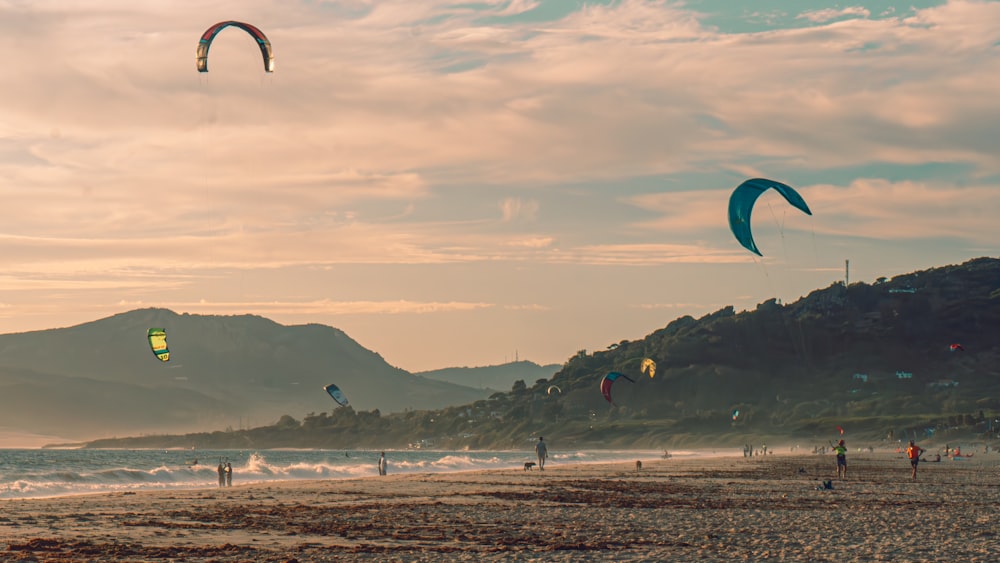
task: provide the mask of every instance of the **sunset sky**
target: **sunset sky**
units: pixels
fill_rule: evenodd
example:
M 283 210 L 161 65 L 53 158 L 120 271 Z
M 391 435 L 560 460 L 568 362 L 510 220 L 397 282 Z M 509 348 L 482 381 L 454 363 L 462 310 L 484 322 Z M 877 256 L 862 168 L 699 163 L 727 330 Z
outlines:
M 1000 253 L 1000 2 L 973 1 L 654 0 L 346 0 L 342 1 L 0 0 L 0 42 L 6 66 L 0 113 L 0 333 L 64 327 L 147 306 L 199 314 L 258 314 L 284 324 L 318 323 L 335 326 L 403 370 L 488 365 L 515 359 L 560 364 L 578 351 L 643 337 L 681 315 L 701 316 L 728 305 L 747 310 L 774 296 L 787 302 L 843 279 L 850 259 L 850 281 L 866 281 Z M 739 247 L 729 230 L 725 211 L 732 188 L 755 176 L 793 185 L 814 212 L 807 217 L 772 191 L 759 199 L 752 222 L 762 259 Z M 266 74 L 254 40 L 237 28 L 223 30 L 210 49 L 208 74 L 195 71 L 195 48 L 204 29 L 226 19 L 258 25 L 274 46 L 275 72 Z

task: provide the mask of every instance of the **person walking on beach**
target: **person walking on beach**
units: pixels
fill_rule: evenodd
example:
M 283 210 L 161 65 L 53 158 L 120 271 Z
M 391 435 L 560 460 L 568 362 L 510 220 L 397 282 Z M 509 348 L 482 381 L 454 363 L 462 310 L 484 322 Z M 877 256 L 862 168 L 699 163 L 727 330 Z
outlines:
M 230 462 L 227 461 L 225 467 L 225 472 L 226 486 L 231 488 L 232 484 L 232 478 L 233 470 Z
M 545 460 L 547 459 L 547 447 L 543 440 L 543 437 L 540 436 L 538 441 L 536 444 L 535 449 L 537 456 L 537 462 L 539 469 L 543 471 L 544 469 Z
M 842 438 L 834 448 L 836 455 L 838 478 L 842 479 L 846 479 L 846 472 L 847 466 L 846 457 L 847 449 L 845 446 L 845 442 Z
M 920 457 L 920 456 L 925 450 L 915 444 L 913 440 L 909 440 L 909 445 L 906 451 L 912 467 L 912 480 L 916 480 L 917 476 L 917 469 Z
M 225 484 L 225 467 L 223 463 L 220 458 L 219 464 L 217 470 L 218 474 L 219 486 L 224 488 Z
M 385 453 L 383 450 L 379 459 L 378 464 L 378 471 L 380 476 L 385 476 L 387 473 L 387 462 L 385 457 Z

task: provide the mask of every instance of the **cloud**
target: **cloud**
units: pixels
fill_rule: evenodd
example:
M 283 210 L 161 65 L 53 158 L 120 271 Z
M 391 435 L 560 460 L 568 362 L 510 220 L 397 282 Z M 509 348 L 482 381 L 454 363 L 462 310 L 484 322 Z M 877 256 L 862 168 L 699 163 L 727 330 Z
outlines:
M 503 307 L 505 310 L 522 311 L 548 311 L 552 309 L 551 307 L 543 305 L 537 304 L 526 304 L 522 305 L 506 305 Z
M 308 302 L 212 302 L 206 301 L 166 304 L 170 308 L 182 312 L 224 314 L 236 312 L 252 312 L 267 315 L 376 315 L 422 314 L 471 311 L 495 307 L 495 304 L 485 303 L 455 302 L 421 302 L 404 300 L 384 301 L 338 301 L 320 300 Z
M 746 263 L 746 255 L 735 249 L 714 249 L 706 245 L 691 245 L 645 243 L 641 244 L 612 244 L 585 246 L 571 251 L 561 251 L 550 255 L 549 260 L 553 262 L 611 266 L 653 266 L 667 264 L 711 264 Z
M 506 5 L 499 14 L 505 16 L 515 15 L 531 11 L 539 7 L 541 4 L 541 0 L 510 0 L 505 3 Z
M 817 232 L 833 235 L 851 236 L 879 240 L 959 239 L 976 245 L 994 243 L 1000 236 L 1000 228 L 994 219 L 1000 212 L 1000 192 L 995 185 L 960 186 L 938 182 L 893 182 L 877 179 L 860 179 L 843 188 L 831 186 L 814 186 L 806 190 L 807 197 L 817 217 L 816 226 Z
M 428 302 L 401 300 L 387 301 L 341 301 L 319 300 L 306 302 L 278 301 L 220 301 L 120 300 L 115 302 L 81 304 L 68 314 L 63 303 L 10 304 L 0 305 L 0 319 L 16 319 L 22 317 L 35 317 L 52 318 L 61 316 L 65 319 L 76 319 L 79 323 L 92 319 L 94 315 L 109 315 L 142 307 L 164 307 L 180 313 L 225 315 L 236 314 L 254 314 L 273 317 L 297 317 L 314 318 L 324 316 L 340 318 L 351 316 L 410 315 L 429 315 L 443 313 L 468 313 L 495 308 L 495 304 L 470 302 Z M 536 305 L 506 307 L 518 310 L 541 310 Z
M 799 19 L 804 19 L 816 23 L 824 23 L 836 19 L 846 17 L 853 17 L 868 18 L 871 14 L 868 9 L 858 6 L 854 6 L 839 9 L 831 8 L 804 12 L 795 17 Z
M 645 303 L 632 306 L 635 308 L 647 310 L 676 309 L 688 309 L 701 310 L 722 307 L 718 304 L 686 303 Z
M 500 207 L 503 221 L 508 222 L 518 220 L 535 220 L 538 212 L 539 206 L 538 202 L 533 200 L 523 200 L 519 198 L 507 198 L 500 202 Z
M 524 237 L 506 241 L 505 243 L 507 246 L 524 248 L 539 249 L 550 247 L 553 245 L 554 241 L 553 237 L 541 236 L 534 237 Z
M 926 242 L 934 239 L 952 253 L 996 249 L 1000 162 L 995 153 L 1000 83 L 1000 2 L 951 2 L 877 19 L 858 6 L 804 13 L 795 28 L 736 34 L 713 26 L 682 3 L 648 0 L 579 3 L 572 11 L 556 0 L 302 2 L 279 4 L 262 0 L 222 0 L 192 11 L 165 4 L 101 0 L 84 5 L 41 0 L 5 4 L 0 47 L 11 56 L 6 69 L 18 86 L 0 91 L 0 240 L 4 287 L 12 315 L 82 315 L 124 302 L 224 303 L 239 277 L 250 278 L 233 305 L 324 311 L 355 302 L 355 311 L 444 311 L 473 303 L 472 311 L 498 310 L 483 303 L 535 302 L 546 314 L 561 309 L 537 298 L 508 297 L 515 287 L 506 276 L 479 276 L 475 296 L 456 300 L 410 288 L 448 288 L 455 270 L 506 266 L 577 274 L 580 281 L 611 269 L 737 264 L 751 260 L 731 239 L 724 214 L 729 190 L 747 176 L 786 178 L 807 198 L 815 216 L 786 212 L 783 202 L 762 198 L 761 231 L 812 234 L 820 253 L 862 242 L 874 253 L 881 243 L 931 261 Z M 276 73 L 263 75 L 257 49 L 248 35 L 229 29 L 213 47 L 211 73 L 194 71 L 194 47 L 205 26 L 235 15 L 262 26 L 275 48 Z M 953 175 L 920 177 L 928 163 L 955 171 Z M 350 279 L 359 293 L 330 299 Z M 706 303 L 721 300 L 706 294 L 677 300 Z M 637 287 L 632 302 L 657 303 Z
M 663 2 L 634 1 L 588 5 L 556 22 L 478 25 L 482 13 L 440 1 L 412 10 L 397 2 L 378 4 L 330 30 L 329 14 L 302 6 L 278 19 L 271 32 L 279 70 L 261 81 L 256 68 L 231 67 L 224 56 L 257 57 L 235 31 L 219 49 L 220 65 L 205 77 L 195 76 L 182 18 L 166 16 L 115 35 L 117 40 L 73 48 L 73 72 L 58 74 L 31 68 L 24 94 L 5 94 L 17 129 L 35 132 L 35 154 L 45 161 L 51 183 L 60 184 L 87 170 L 89 188 L 117 183 L 203 184 L 211 188 L 287 184 L 307 186 L 357 170 L 388 177 L 420 177 L 414 198 L 426 194 L 428 183 L 480 180 L 550 182 L 678 172 L 707 159 L 735 161 L 750 156 L 799 158 L 808 153 L 817 166 L 838 166 L 858 160 L 912 162 L 943 156 L 989 166 L 981 140 L 957 134 L 958 125 L 998 113 L 988 94 L 995 90 L 996 57 L 987 58 L 991 26 L 975 24 L 997 14 L 995 6 L 950 6 L 919 12 L 919 19 L 842 22 L 838 25 L 757 35 L 726 35 L 701 26 L 695 14 Z M 71 53 L 57 37 L 93 37 L 92 27 L 109 28 L 112 14 L 79 13 L 69 20 L 52 18 L 56 33 L 11 38 L 58 57 Z M 470 71 L 442 75 L 434 60 L 484 61 Z M 979 51 L 984 65 L 973 74 L 944 61 L 973 56 Z M 693 115 L 713 116 L 726 129 L 706 129 Z M 883 46 L 861 58 L 849 50 L 868 43 Z M 534 3 L 494 2 L 494 10 L 525 8 Z M 424 30 L 417 38 L 402 29 L 419 21 Z M 62 82 L 59 94 L 31 85 Z M 273 17 L 262 3 L 246 10 Z M 57 142 L 46 137 L 54 127 L 63 133 Z M 374 199 L 383 191 L 350 191 Z M 972 103 L 947 104 L 957 97 Z M 140 19 L 126 11 L 118 17 Z

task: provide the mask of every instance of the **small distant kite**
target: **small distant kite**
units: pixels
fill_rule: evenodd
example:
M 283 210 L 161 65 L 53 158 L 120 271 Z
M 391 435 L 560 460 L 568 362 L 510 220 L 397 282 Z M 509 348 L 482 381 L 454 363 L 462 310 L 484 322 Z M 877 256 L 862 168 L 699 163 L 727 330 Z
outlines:
M 208 72 L 208 54 L 212 43 L 217 35 L 226 27 L 233 26 L 243 30 L 252 36 L 257 43 L 263 58 L 265 72 L 274 72 L 274 61 L 271 43 L 261 30 L 251 24 L 235 21 L 224 21 L 213 25 L 204 32 L 197 47 L 197 72 Z
M 635 381 L 625 375 L 618 372 L 611 372 L 602 378 L 600 385 L 601 393 L 608 402 L 613 404 L 611 396 L 611 390 L 612 386 L 617 379 L 623 378 L 633 383 Z
M 740 413 L 739 409 L 735 409 L 732 413 L 731 415 L 732 421 L 736 422 L 735 421 L 739 418 Z
M 651 358 L 646 358 L 642 361 L 640 371 L 643 373 L 648 373 L 649 377 L 652 378 L 654 377 L 656 368 L 656 364 Z
M 839 432 L 840 435 L 844 435 L 844 429 L 839 425 L 837 425 L 836 428 Z
M 956 343 L 950 345 L 949 348 L 951 352 L 960 351 L 965 351 L 965 348 L 960 344 Z
M 157 358 L 162 361 L 165 362 L 169 361 L 169 351 L 166 340 L 166 333 L 164 328 L 149 328 L 147 335 L 148 341 L 152 351 Z
M 554 392 L 558 394 L 561 394 L 561 389 L 556 385 L 551 385 L 547 390 L 547 395 L 552 395 Z
M 739 185 L 732 193 L 729 201 L 728 214 L 731 231 L 742 246 L 761 257 L 762 255 L 754 241 L 751 230 L 751 213 L 758 197 L 766 190 L 773 189 L 783 196 L 788 203 L 810 216 L 812 213 L 803 198 L 791 187 L 780 182 L 761 178 L 754 178 L 746 181 Z
M 329 384 L 322 388 L 341 406 L 348 406 L 349 403 L 346 397 L 337 386 L 333 384 Z

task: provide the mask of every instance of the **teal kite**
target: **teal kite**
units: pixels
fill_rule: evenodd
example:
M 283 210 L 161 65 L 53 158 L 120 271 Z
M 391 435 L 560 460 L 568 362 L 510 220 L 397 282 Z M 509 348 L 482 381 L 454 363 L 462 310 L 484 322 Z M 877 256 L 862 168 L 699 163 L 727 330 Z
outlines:
M 783 196 L 788 203 L 809 215 L 813 215 L 803 198 L 791 187 L 780 182 L 761 178 L 746 180 L 731 193 L 728 210 L 730 228 L 736 238 L 742 246 L 759 256 L 762 256 L 753 239 L 750 218 L 755 202 L 762 193 L 769 189 L 773 189 Z

